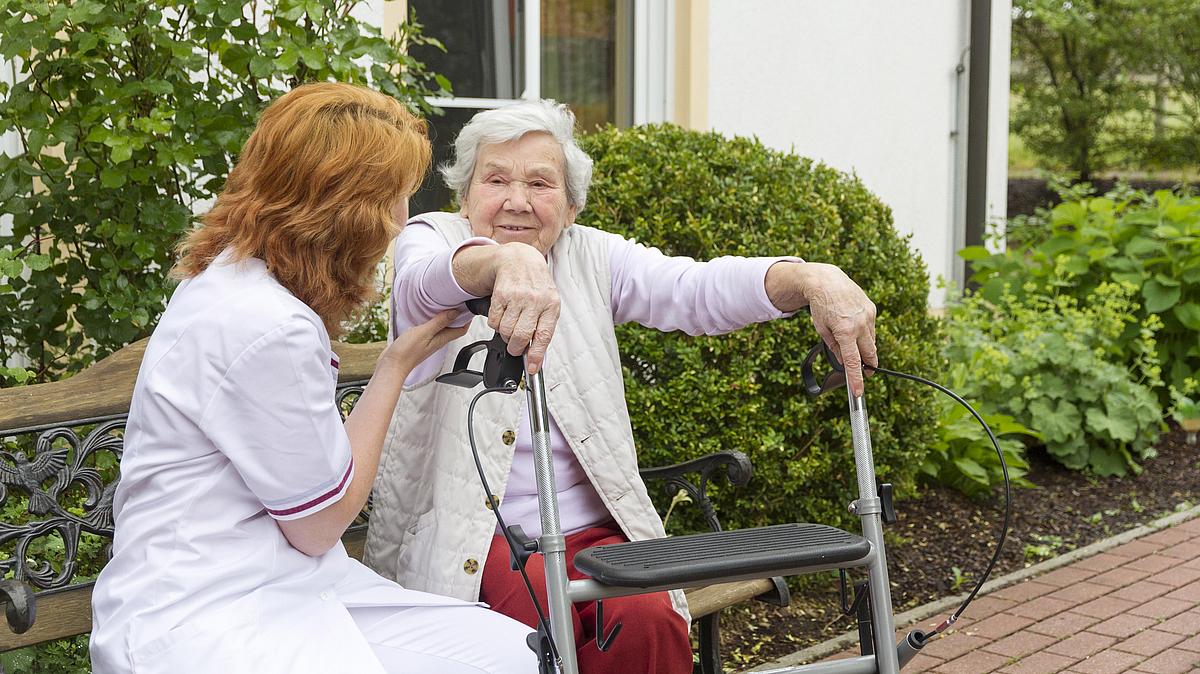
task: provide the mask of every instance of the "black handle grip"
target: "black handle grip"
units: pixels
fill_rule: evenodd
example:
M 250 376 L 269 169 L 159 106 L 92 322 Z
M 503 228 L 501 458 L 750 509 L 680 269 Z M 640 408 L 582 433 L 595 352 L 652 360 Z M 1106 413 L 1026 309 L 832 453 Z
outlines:
M 490 296 L 486 296 L 480 298 L 472 299 L 465 302 L 467 309 L 476 315 L 486 316 L 490 311 Z
M 802 375 L 805 391 L 810 397 L 815 397 L 825 392 L 841 387 L 846 384 L 845 369 L 823 340 L 819 340 L 809 351 L 802 365 Z M 813 370 L 817 358 L 823 355 L 831 370 L 822 381 L 818 382 Z

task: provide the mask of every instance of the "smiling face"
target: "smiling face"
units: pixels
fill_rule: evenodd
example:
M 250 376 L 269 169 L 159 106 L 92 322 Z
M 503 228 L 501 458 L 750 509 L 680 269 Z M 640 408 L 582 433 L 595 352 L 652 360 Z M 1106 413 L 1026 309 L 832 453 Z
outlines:
M 548 133 L 531 132 L 514 141 L 484 145 L 479 148 L 470 185 L 462 205 L 462 213 L 470 222 L 473 234 L 490 238 L 500 243 L 521 242 L 533 246 L 546 255 L 564 229 L 574 221 L 576 209 L 570 205 L 567 197 L 564 156 L 558 142 Z

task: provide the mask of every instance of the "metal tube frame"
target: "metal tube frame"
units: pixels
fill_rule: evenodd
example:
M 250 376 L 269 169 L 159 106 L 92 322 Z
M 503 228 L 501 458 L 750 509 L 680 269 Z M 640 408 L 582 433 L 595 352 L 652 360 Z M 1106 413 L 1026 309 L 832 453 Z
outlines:
M 549 415 L 543 378 L 539 373 L 526 375 L 526 385 L 542 531 L 538 552 L 543 555 L 550 615 L 551 634 L 560 658 L 560 671 L 564 674 L 579 674 L 570 609 L 573 602 L 649 593 L 686 587 L 678 584 L 644 588 L 610 587 L 592 580 L 569 581 L 566 571 L 565 540 L 561 530 L 551 450 L 549 444 Z M 889 643 L 895 631 L 882 529 L 881 503 L 876 490 L 873 456 L 863 396 L 855 396 L 847 386 L 859 497 L 849 508 L 860 518 L 864 538 L 870 543 L 869 555 L 850 566 L 867 566 L 870 583 L 871 618 L 876 644 L 873 655 L 772 670 L 767 670 L 773 674 L 895 674 L 917 651 L 905 638 L 894 648 L 878 647 L 882 643 Z M 844 564 L 802 568 L 778 575 L 791 575 L 848 567 Z M 752 574 L 747 576 L 733 576 L 714 580 L 724 582 L 762 577 Z

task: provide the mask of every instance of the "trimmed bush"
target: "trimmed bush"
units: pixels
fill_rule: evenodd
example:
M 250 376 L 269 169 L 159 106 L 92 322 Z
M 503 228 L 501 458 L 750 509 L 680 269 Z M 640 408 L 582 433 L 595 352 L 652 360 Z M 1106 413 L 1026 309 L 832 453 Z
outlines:
M 857 179 L 804 158 L 771 150 L 756 140 L 693 132 L 666 125 L 627 129 L 604 128 L 582 139 L 585 150 L 597 161 L 588 207 L 578 221 L 658 246 L 666 253 L 708 259 L 722 255 L 792 255 L 839 265 L 865 289 L 879 308 L 877 341 L 883 366 L 937 379 L 939 338 L 937 322 L 927 315 L 928 280 L 924 266 L 892 224 L 891 212 Z M 819 339 L 805 312 L 795 317 L 755 326 L 724 336 L 695 338 L 679 333 L 666 334 L 634 325 L 619 326 L 618 333 L 625 368 L 627 396 L 642 465 L 662 465 L 725 449 L 740 449 L 752 458 L 756 475 L 746 488 L 717 490 L 718 511 L 728 527 L 745 527 L 792 521 L 848 523 L 846 505 L 856 493 L 846 394 L 841 390 L 810 401 L 802 391 L 800 369 L 807 350 Z M 879 376 L 869 380 L 866 397 L 879 476 L 896 484 L 900 494 L 912 492 L 915 476 L 933 436 L 938 410 L 930 390 Z M 672 531 L 691 526 L 678 513 L 671 520 Z

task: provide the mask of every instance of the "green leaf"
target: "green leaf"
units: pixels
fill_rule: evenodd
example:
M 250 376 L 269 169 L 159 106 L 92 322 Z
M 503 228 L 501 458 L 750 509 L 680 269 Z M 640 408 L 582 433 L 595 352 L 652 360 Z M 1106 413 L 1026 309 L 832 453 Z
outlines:
M 99 43 L 99 38 L 94 33 L 86 32 L 82 32 L 75 35 L 78 45 L 78 50 L 80 54 L 84 54 L 95 48 Z
M 300 50 L 300 56 L 307 67 L 314 69 L 320 69 L 324 67 L 325 63 L 324 53 L 319 47 L 310 45 Z
M 1160 313 L 1176 305 L 1181 296 L 1182 290 L 1179 285 L 1171 286 L 1166 286 L 1159 281 L 1153 279 L 1146 282 L 1141 290 L 1145 301 L 1145 310 L 1151 313 Z
M 251 58 L 249 66 L 250 72 L 254 77 L 265 78 L 272 74 L 274 70 L 274 65 L 273 60 L 265 56 L 255 55 Z
M 967 261 L 975 261 L 991 257 L 992 253 L 983 246 L 968 246 L 958 252 L 959 257 Z
M 112 167 L 106 167 L 100 172 L 101 184 L 105 187 L 111 189 L 117 188 L 123 186 L 126 181 L 126 173 L 124 170 Z
M 1194 302 L 1175 305 L 1172 310 L 1174 314 L 1184 326 L 1191 330 L 1200 330 L 1200 303 Z
M 25 264 L 33 271 L 44 271 L 50 267 L 51 259 L 49 255 L 41 254 L 29 254 L 24 257 Z
M 299 52 L 294 46 L 290 45 L 274 60 L 275 67 L 281 70 L 290 71 L 295 67 L 299 59 Z
M 110 157 L 113 163 L 118 164 L 122 163 L 128 160 L 132 157 L 132 148 L 127 141 L 113 147 Z
M 107 26 L 100 31 L 100 36 L 109 44 L 116 46 L 124 44 L 128 42 L 128 38 L 125 32 L 121 29 L 115 26 Z

